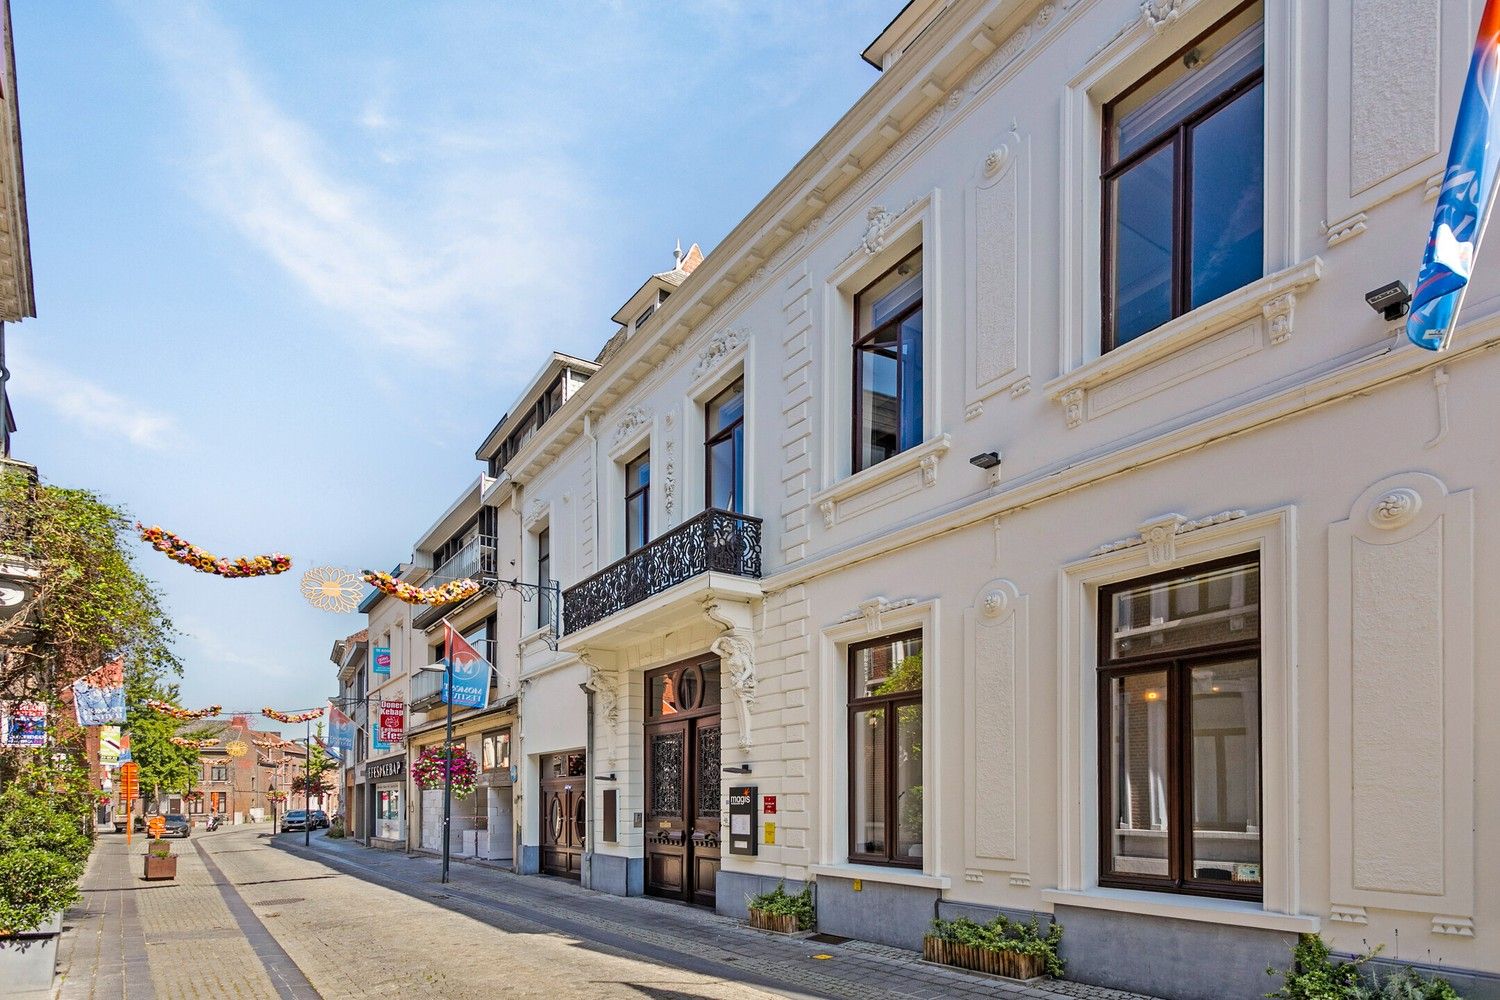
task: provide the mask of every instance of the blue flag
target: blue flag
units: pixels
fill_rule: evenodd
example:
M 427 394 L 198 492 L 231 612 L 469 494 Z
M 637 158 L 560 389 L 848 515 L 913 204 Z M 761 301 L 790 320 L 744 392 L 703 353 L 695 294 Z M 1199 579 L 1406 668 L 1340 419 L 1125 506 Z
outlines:
M 1419 347 L 1435 351 L 1447 348 L 1494 200 L 1497 164 L 1500 160 L 1500 115 L 1496 115 L 1496 97 L 1500 90 L 1500 0 L 1487 0 L 1457 117 L 1449 158 L 1406 327 L 1408 338 Z

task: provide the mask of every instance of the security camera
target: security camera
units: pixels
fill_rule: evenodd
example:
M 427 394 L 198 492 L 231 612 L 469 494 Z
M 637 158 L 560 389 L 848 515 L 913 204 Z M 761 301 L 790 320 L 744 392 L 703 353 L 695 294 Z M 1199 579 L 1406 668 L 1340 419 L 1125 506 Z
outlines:
M 1382 286 L 1365 294 L 1365 300 L 1374 311 L 1382 313 L 1385 320 L 1392 321 L 1399 319 L 1407 314 L 1412 297 L 1411 293 L 1404 283 L 1398 280 Z

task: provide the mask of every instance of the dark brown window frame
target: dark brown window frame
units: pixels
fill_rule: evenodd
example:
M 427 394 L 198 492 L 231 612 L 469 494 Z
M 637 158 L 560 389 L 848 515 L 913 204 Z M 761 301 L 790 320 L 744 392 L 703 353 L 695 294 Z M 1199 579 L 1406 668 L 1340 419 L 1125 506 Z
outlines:
M 550 574 L 551 554 L 550 524 L 541 528 L 535 533 L 537 554 L 536 564 L 537 570 L 537 583 L 545 588 L 538 593 L 536 628 L 544 628 L 553 623 L 552 592 L 545 589 L 551 580 Z
M 1181 58 L 1215 32 L 1261 0 L 1248 0 L 1220 19 L 1104 105 L 1101 151 L 1101 355 L 1116 349 L 1114 277 L 1115 249 L 1113 235 L 1113 182 L 1137 164 L 1169 145 L 1174 148 L 1172 207 L 1172 314 L 1167 323 L 1191 311 L 1191 226 L 1192 130 L 1249 90 L 1264 82 L 1264 64 L 1234 83 L 1202 107 L 1122 160 L 1114 162 L 1114 113 L 1116 105 L 1153 79 L 1163 68 Z M 1149 330 L 1133 340 L 1151 335 Z
M 918 628 L 848 645 L 846 656 L 847 710 L 846 714 L 847 774 L 851 783 L 855 774 L 855 743 L 852 737 L 856 714 L 881 707 L 886 715 L 885 808 L 886 849 L 882 855 L 855 850 L 855 797 L 851 786 L 846 793 L 848 861 L 855 863 L 918 869 L 922 867 L 922 859 L 901 859 L 894 856 L 899 802 L 894 788 L 898 740 L 896 727 L 891 720 L 894 709 L 914 703 L 922 706 L 924 690 L 879 696 L 855 697 L 855 656 L 862 650 L 912 639 L 922 640 L 925 687 L 927 642 L 922 629 Z M 926 833 L 924 816 L 923 840 L 925 844 Z
M 1111 584 L 1098 590 L 1096 685 L 1098 792 L 1098 885 L 1188 895 L 1261 901 L 1264 895 L 1264 772 L 1261 739 L 1264 733 L 1264 706 L 1262 702 L 1257 735 L 1262 854 L 1262 882 L 1255 884 L 1184 878 L 1184 860 L 1192 855 L 1191 801 L 1186 792 L 1193 787 L 1191 752 L 1190 688 L 1192 667 L 1253 658 L 1257 665 L 1257 687 L 1259 691 L 1262 639 L 1258 629 L 1255 641 L 1193 648 L 1158 656 L 1113 657 L 1110 653 L 1111 603 L 1116 592 L 1234 566 L 1260 566 L 1260 552 L 1239 554 Z M 1111 764 L 1113 741 L 1110 681 L 1117 677 L 1162 670 L 1167 674 L 1168 722 L 1167 755 L 1168 873 L 1166 878 L 1112 872 L 1112 857 L 1114 773 Z
M 649 446 L 624 463 L 625 484 L 626 488 L 624 498 L 624 534 L 626 555 L 644 547 L 651 540 L 650 519 L 650 489 L 651 485 L 650 452 Z M 637 497 L 642 498 L 642 536 L 638 545 L 632 546 L 630 535 L 630 512 L 632 503 Z M 630 467 L 643 459 L 647 462 L 647 474 L 645 483 L 632 489 L 630 479 Z
M 925 305 L 926 271 L 925 244 L 920 244 L 895 263 L 866 284 L 853 298 L 853 313 L 852 378 L 853 388 L 852 405 L 851 474 L 860 472 L 879 464 L 863 465 L 863 412 L 861 404 L 863 376 L 862 354 L 873 339 L 892 328 L 896 330 L 898 343 L 896 400 L 898 427 L 898 455 L 903 449 L 899 448 L 899 425 L 904 378 L 899 356 L 900 326 L 915 313 L 922 311 Z M 923 254 L 923 291 L 917 301 L 887 321 L 867 330 L 863 328 L 861 300 L 865 294 L 913 257 Z M 926 334 L 924 316 L 923 345 L 924 351 Z
M 745 400 L 744 375 L 741 374 L 704 403 L 705 436 L 704 453 L 704 509 L 713 508 L 713 451 L 716 446 L 733 438 L 735 431 L 743 428 L 745 423 Z M 741 398 L 740 417 L 717 432 L 709 431 L 709 421 L 712 407 L 717 400 L 733 389 L 738 384 Z M 735 474 L 743 488 L 744 476 L 743 436 L 741 449 L 735 454 Z M 736 507 L 731 513 L 744 513 L 745 498 L 737 493 L 735 497 Z

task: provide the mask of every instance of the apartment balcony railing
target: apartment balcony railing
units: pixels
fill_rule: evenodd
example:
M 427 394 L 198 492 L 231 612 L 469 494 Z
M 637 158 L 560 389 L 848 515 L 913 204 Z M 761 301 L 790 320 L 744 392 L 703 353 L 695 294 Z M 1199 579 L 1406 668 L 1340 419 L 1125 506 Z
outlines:
M 483 585 L 493 582 L 497 576 L 498 554 L 496 539 L 492 536 L 480 535 L 467 543 L 452 556 L 436 567 L 432 575 L 423 585 L 427 587 L 433 587 L 456 580 L 471 578 Z M 414 618 L 414 628 L 424 630 L 440 620 L 444 615 L 453 610 L 451 605 L 440 605 L 422 611 Z
M 442 689 L 446 673 L 435 670 L 419 670 L 413 672 L 410 678 L 408 703 L 410 708 L 417 711 L 426 711 L 442 705 Z M 492 638 L 471 643 L 492 666 L 496 661 L 497 643 Z M 496 687 L 497 679 L 492 672 L 491 679 L 491 688 Z M 490 697 L 494 699 L 493 689 Z
M 761 577 L 761 546 L 762 522 L 758 518 L 710 508 L 567 590 L 563 593 L 563 619 L 565 635 L 577 632 L 702 573 L 713 572 L 755 579 Z

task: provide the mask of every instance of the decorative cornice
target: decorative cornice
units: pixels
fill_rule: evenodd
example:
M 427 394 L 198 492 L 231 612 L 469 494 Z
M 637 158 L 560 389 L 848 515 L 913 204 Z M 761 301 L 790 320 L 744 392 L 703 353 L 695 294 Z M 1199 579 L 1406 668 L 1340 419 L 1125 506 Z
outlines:
M 1332 247 L 1355 237 L 1367 231 L 1367 215 L 1363 212 L 1358 212 L 1340 221 L 1327 224 L 1325 230 L 1327 237 L 1327 246 Z
M 1431 922 L 1431 930 L 1432 934 L 1471 938 L 1475 937 L 1475 928 L 1473 919 L 1469 917 L 1455 916 L 1433 915 Z
M 535 526 L 547 512 L 548 508 L 546 503 L 541 498 L 533 498 L 527 506 L 523 519 L 523 526 L 528 530 Z
M 1235 509 L 1192 520 L 1180 514 L 1170 514 L 1143 523 L 1138 529 L 1139 533 L 1120 540 L 1101 545 L 1090 551 L 1090 556 L 1098 556 L 1121 550 L 1143 545 L 1148 546 L 1148 562 L 1152 567 L 1170 564 L 1176 560 L 1176 541 L 1179 536 L 1208 526 L 1220 524 L 1246 517 L 1245 509 Z
M 1143 0 L 1140 6 L 1142 20 L 1150 27 L 1153 32 L 1159 33 L 1169 27 L 1180 18 L 1185 0 Z
M 917 600 L 910 598 L 892 601 L 882 596 L 863 601 L 854 609 L 839 618 L 837 623 L 843 623 L 864 620 L 867 632 L 873 633 L 879 631 L 883 624 L 883 617 L 893 611 L 915 605 Z

